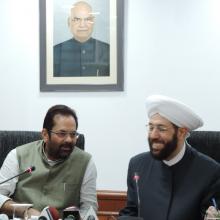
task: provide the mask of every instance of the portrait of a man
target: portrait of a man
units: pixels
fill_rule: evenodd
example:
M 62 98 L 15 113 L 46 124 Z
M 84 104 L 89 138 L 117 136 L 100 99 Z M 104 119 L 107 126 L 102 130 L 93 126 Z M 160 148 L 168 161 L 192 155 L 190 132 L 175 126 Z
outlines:
M 57 44 L 53 46 L 53 77 L 78 77 L 83 76 L 87 77 L 110 76 L 110 50 L 109 52 L 110 47 L 108 43 L 99 40 L 92 37 L 93 30 L 96 22 L 96 18 L 91 5 L 84 1 L 78 1 L 70 7 L 70 12 L 69 16 L 67 20 L 67 25 L 72 35 L 72 38 L 65 41 Z

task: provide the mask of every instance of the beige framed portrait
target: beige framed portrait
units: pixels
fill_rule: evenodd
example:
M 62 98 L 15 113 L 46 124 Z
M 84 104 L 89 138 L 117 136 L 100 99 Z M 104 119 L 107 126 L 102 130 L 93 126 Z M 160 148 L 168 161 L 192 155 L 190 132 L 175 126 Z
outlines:
M 39 0 L 40 16 L 40 91 L 44 92 L 61 91 L 123 91 L 124 77 L 124 58 L 123 54 L 124 18 L 124 0 L 89 0 L 85 1 L 67 0 Z

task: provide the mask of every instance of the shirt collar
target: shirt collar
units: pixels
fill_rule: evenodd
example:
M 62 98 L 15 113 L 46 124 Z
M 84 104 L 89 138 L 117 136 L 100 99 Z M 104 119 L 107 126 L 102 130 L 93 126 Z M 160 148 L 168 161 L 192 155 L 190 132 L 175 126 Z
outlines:
M 163 161 L 167 166 L 171 166 L 179 162 L 183 157 L 185 153 L 186 147 L 185 143 L 184 142 L 182 149 L 180 151 L 175 157 L 168 161 L 169 160 L 163 160 Z

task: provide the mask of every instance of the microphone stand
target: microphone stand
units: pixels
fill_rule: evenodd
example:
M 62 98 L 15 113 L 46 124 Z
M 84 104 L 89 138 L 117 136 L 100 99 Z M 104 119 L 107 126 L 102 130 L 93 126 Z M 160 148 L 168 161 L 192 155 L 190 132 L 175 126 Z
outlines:
M 133 178 L 135 182 L 136 189 L 137 195 L 137 201 L 138 205 L 137 203 L 138 209 L 138 217 L 140 217 L 140 204 L 141 206 L 140 201 L 139 186 L 138 182 L 140 177 L 136 171 L 134 174 L 134 178 Z
M 137 201 L 138 215 L 137 217 L 133 216 L 120 216 L 116 219 L 119 220 L 145 220 L 141 217 L 140 216 L 140 199 L 139 190 L 139 186 L 138 181 L 140 177 L 136 171 L 134 174 L 133 181 L 134 179 L 135 183 L 137 194 Z
M 11 180 L 12 179 L 22 175 L 26 173 L 30 173 L 35 170 L 35 167 L 33 166 L 24 171 L 20 173 L 5 180 L 1 182 L 0 181 L 0 185 Z
M 140 217 L 140 199 L 139 190 L 138 179 L 135 179 L 136 188 L 137 192 L 137 196 L 138 208 L 138 217 Z

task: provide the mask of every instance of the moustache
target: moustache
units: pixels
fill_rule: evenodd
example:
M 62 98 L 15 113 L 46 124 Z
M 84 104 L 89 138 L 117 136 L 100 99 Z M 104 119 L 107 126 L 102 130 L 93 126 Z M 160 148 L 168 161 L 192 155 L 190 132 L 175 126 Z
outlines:
M 61 148 L 74 148 L 75 144 L 69 143 L 63 143 L 65 144 L 61 144 L 60 147 Z
M 160 144 L 164 144 L 166 143 L 162 140 L 154 139 L 149 139 L 149 141 L 151 144 L 155 143 Z

